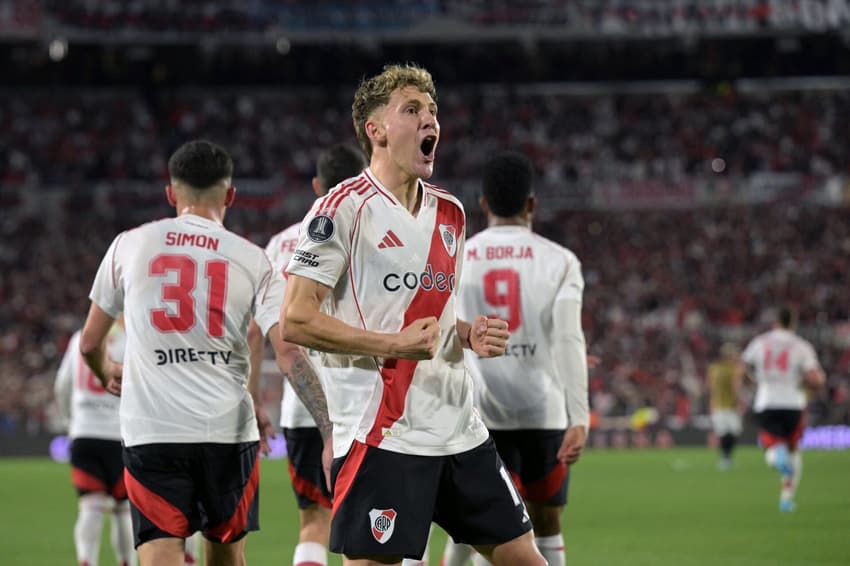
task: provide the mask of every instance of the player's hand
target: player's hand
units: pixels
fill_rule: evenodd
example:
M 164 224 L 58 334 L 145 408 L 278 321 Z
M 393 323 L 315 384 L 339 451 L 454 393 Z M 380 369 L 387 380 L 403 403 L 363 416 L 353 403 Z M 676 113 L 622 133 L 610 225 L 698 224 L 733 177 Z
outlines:
M 324 444 L 322 455 L 322 465 L 326 483 L 329 492 L 333 492 L 331 481 L 331 467 L 333 460 L 333 442 L 329 437 Z
M 269 439 L 273 439 L 276 437 L 274 427 L 267 413 L 264 408 L 255 403 L 255 414 L 260 436 L 260 449 L 262 454 L 266 455 L 270 454 L 271 450 L 269 443 Z
M 441 330 L 437 318 L 432 316 L 415 320 L 398 334 L 396 338 L 396 346 L 393 353 L 394 357 L 404 359 L 419 360 L 432 359 L 436 352 Z
M 496 318 L 488 318 L 480 314 L 471 324 L 471 330 L 469 338 L 470 348 L 482 358 L 491 358 L 501 356 L 505 353 L 506 346 L 510 335 L 507 322 Z
M 576 463 L 580 457 L 586 442 L 587 434 L 587 429 L 583 426 L 575 426 L 567 429 L 564 436 L 561 446 L 558 451 L 557 456 L 559 461 L 567 465 Z
M 598 366 L 602 362 L 601 358 L 588 353 L 586 361 L 588 369 L 593 369 Z
M 104 378 L 106 382 L 104 386 L 107 392 L 116 396 L 121 396 L 122 387 L 123 364 L 107 359 L 104 363 Z

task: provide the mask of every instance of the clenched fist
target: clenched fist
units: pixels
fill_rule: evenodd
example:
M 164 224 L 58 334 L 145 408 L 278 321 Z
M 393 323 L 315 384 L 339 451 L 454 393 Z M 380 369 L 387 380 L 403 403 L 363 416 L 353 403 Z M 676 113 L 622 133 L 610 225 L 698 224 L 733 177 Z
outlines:
M 490 358 L 500 356 L 504 354 L 509 336 L 508 326 L 508 322 L 495 318 L 488 318 L 482 315 L 477 317 L 471 324 L 471 329 L 469 338 L 470 348 L 482 358 Z
M 397 335 L 394 351 L 394 357 L 403 359 L 422 360 L 433 358 L 436 352 L 441 330 L 436 317 L 432 316 L 415 320 Z

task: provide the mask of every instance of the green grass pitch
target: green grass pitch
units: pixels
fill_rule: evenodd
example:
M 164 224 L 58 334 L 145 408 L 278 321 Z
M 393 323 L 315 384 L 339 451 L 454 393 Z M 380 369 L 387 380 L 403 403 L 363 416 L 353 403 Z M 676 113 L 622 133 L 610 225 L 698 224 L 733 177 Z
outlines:
M 850 452 L 806 452 L 804 477 L 797 496 L 798 510 L 791 514 L 778 513 L 779 476 L 765 466 L 759 449 L 749 447 L 739 450 L 733 471 L 717 472 L 714 452 L 698 448 L 661 451 L 588 451 L 573 472 L 570 503 L 563 518 L 569 566 L 779 566 L 837 566 L 850 564 Z M 72 527 L 76 511 L 75 496 L 70 484 L 67 465 L 36 459 L 0 459 L 0 564 L 7 566 L 52 566 L 74 563 Z M 284 461 L 263 461 L 261 481 L 261 532 L 249 535 L 247 551 L 249 565 L 289 565 L 297 534 L 295 506 Z M 441 530 L 435 528 L 430 565 L 437 566 L 445 537 Z M 110 566 L 115 562 L 104 538 L 100 565 Z M 337 556 L 332 557 L 331 565 L 341 564 Z

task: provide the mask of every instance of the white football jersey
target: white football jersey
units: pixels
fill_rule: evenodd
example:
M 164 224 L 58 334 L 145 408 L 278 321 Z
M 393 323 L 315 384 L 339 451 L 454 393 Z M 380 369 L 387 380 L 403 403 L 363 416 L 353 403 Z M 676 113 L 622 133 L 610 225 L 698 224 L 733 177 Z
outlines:
M 122 436 L 126 446 L 154 443 L 235 442 L 256 441 L 259 437 L 252 399 L 246 387 L 249 363 L 246 329 L 252 315 L 264 334 L 278 321 L 283 289 L 282 279 L 273 269 L 263 250 L 212 221 L 190 214 L 149 223 L 116 236 L 100 266 L 89 298 L 113 318 L 124 311 L 127 339 L 120 408 Z
M 107 392 L 87 365 L 79 350 L 80 330 L 71 337 L 57 374 L 55 388 L 57 401 L 60 411 L 69 421 L 68 434 L 70 438 L 90 438 L 112 440 L 122 440 L 119 422 L 119 398 Z M 119 362 L 123 361 L 124 333 L 116 325 L 107 337 L 107 353 L 113 361 Z
M 469 239 L 466 246 L 465 269 L 459 295 L 459 314 L 462 319 L 471 319 L 481 313 L 508 321 L 510 337 L 504 357 L 481 360 L 473 351 L 466 352 L 467 362 L 476 379 L 476 402 L 487 427 L 493 429 L 565 429 L 568 424 L 563 376 L 558 375 L 565 370 L 558 367 L 553 338 L 558 322 L 553 315 L 557 301 L 575 301 L 581 304 L 584 285 L 580 262 L 571 251 L 521 226 L 496 226 L 485 229 Z
M 280 426 L 284 428 L 293 428 L 316 427 L 315 421 L 292 387 L 288 379 L 283 378 L 283 397 L 281 403 L 281 409 Z M 275 269 L 285 277 L 285 270 L 297 246 L 300 226 L 299 222 L 274 235 L 270 240 L 266 248 L 266 252 Z M 311 360 L 319 373 L 321 360 L 316 352 L 310 351 L 309 353 Z
M 473 407 L 472 380 L 465 368 L 461 343 L 456 334 L 455 287 L 462 265 L 465 222 L 462 204 L 446 191 L 422 182 L 422 204 L 415 217 L 368 170 L 340 184 L 316 202 L 302 223 L 299 245 L 287 269 L 289 274 L 307 277 L 333 289 L 324 307 L 330 315 L 350 325 L 375 332 L 396 333 L 418 318 L 436 316 L 443 332 L 434 359 L 416 361 L 321 353 L 330 416 L 334 424 L 334 450 L 337 457 L 346 453 L 353 439 L 395 452 L 423 455 L 444 455 L 462 452 L 483 443 L 489 435 Z
M 820 367 L 815 351 L 810 343 L 796 334 L 786 329 L 777 328 L 757 336 L 750 342 L 742 355 L 743 361 L 753 367 L 757 386 L 757 390 L 754 402 L 754 410 L 758 412 L 767 409 L 803 409 L 806 404 L 806 396 L 801 386 L 806 371 Z

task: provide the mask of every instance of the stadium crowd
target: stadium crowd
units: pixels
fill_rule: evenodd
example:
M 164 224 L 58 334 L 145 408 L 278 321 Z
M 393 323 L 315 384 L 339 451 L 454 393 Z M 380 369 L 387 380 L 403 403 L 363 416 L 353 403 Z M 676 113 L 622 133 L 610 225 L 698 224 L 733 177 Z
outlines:
M 765 310 L 787 300 L 802 305 L 803 331 L 815 344 L 828 374 L 828 390 L 812 405 L 813 422 L 850 424 L 850 289 L 846 284 L 850 235 L 843 210 L 807 204 L 799 190 L 794 200 L 774 203 L 646 212 L 593 209 L 592 187 L 656 179 L 671 184 L 721 176 L 734 180 L 765 173 L 794 173 L 808 179 L 850 174 L 849 130 L 834 125 L 850 122 L 850 91 L 696 94 L 576 94 L 454 87 L 442 89 L 443 127 L 437 181 L 465 196 L 472 232 L 484 226 L 475 204 L 480 166 L 488 155 L 500 148 L 520 149 L 532 157 L 541 175 L 540 190 L 547 198 L 569 193 L 590 195 L 579 210 L 557 208 L 540 211 L 539 231 L 573 249 L 582 260 L 587 281 L 584 325 L 592 353 L 603 359 L 591 375 L 592 405 L 600 417 L 629 416 L 642 407 L 655 407 L 669 426 L 679 426 L 708 411 L 704 372 L 722 340 L 746 341 L 752 332 L 765 326 Z M 98 260 L 116 231 L 167 213 L 159 191 L 165 180 L 165 155 L 183 140 L 202 135 L 223 143 L 234 153 L 239 187 L 254 182 L 269 194 L 241 191 L 242 203 L 229 214 L 227 226 L 259 243 L 301 217 L 317 150 L 339 139 L 352 139 L 347 98 L 322 92 L 235 90 L 214 92 L 180 90 L 148 96 L 132 91 L 70 91 L 60 100 L 43 91 L 0 95 L 0 200 L 4 209 L 0 250 L 0 433 L 39 432 L 49 427 L 53 375 L 69 336 L 81 323 Z M 116 216 L 115 198 L 129 198 L 131 214 Z M 724 168 L 718 172 L 715 159 L 723 158 Z

